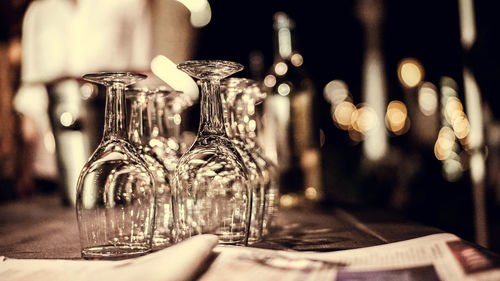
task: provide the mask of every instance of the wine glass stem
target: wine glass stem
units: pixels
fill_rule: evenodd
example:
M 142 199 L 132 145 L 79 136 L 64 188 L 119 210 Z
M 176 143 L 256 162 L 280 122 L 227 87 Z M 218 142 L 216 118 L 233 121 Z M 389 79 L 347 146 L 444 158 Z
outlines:
M 132 101 L 129 123 L 128 136 L 131 143 L 141 146 L 142 142 L 142 137 L 144 136 L 143 117 L 142 105 L 138 98 L 134 98 Z
M 220 93 L 220 80 L 209 80 L 201 79 L 201 109 L 200 122 L 199 135 L 203 136 L 212 135 L 227 136 L 224 128 L 223 113 L 222 103 Z
M 125 120 L 126 112 L 124 90 L 124 86 L 120 83 L 114 83 L 111 85 L 107 85 L 106 88 L 105 119 L 104 129 L 103 134 L 103 141 L 106 141 L 114 139 L 127 139 L 127 131 L 125 128 L 126 121 Z

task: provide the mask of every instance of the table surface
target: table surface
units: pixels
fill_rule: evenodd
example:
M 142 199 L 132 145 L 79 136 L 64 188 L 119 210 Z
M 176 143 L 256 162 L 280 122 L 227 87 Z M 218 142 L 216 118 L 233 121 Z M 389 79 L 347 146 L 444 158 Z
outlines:
M 327 211 L 321 211 L 309 209 L 282 209 L 276 217 L 275 226 L 267 237 L 263 241 L 251 246 L 260 248 L 305 251 L 331 251 L 358 248 L 385 244 L 442 232 L 441 230 L 409 221 L 394 214 L 382 211 L 366 210 L 348 210 L 337 208 Z M 0 256 L 15 258 L 58 259 L 80 259 L 80 251 L 79 238 L 75 211 L 73 207 L 63 206 L 60 199 L 56 196 L 49 196 L 45 195 L 16 201 L 6 202 L 0 205 Z

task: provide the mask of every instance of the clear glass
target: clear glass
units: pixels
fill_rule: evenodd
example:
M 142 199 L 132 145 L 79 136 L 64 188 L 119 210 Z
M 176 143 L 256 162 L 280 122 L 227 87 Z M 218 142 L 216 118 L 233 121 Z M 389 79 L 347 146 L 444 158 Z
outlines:
M 87 259 L 98 258 L 121 258 L 135 256 L 147 253 L 151 250 L 154 222 L 155 206 L 155 198 L 154 179 L 143 160 L 135 148 L 128 140 L 126 126 L 125 87 L 145 78 L 145 75 L 126 72 L 111 73 L 103 72 L 84 75 L 85 80 L 106 86 L 105 122 L 102 140 L 81 171 L 77 185 L 76 211 L 80 236 L 82 257 Z
M 156 201 L 155 226 L 153 238 L 153 250 L 157 250 L 170 246 L 176 242 L 176 230 L 174 220 L 172 204 L 171 181 L 170 174 L 163 160 L 167 152 L 172 150 L 163 136 L 161 124 L 163 115 L 164 101 L 171 91 L 142 88 L 127 89 L 126 97 L 130 102 L 130 115 L 128 132 L 130 141 L 137 149 L 146 163 L 148 168 L 153 175 L 155 183 Z
M 228 88 L 225 92 L 226 100 L 233 104 L 227 119 L 229 123 L 227 127 L 231 130 L 237 144 L 244 145 L 244 149 L 256 164 L 261 173 L 260 183 L 263 188 L 261 201 L 260 208 L 263 208 L 259 213 L 259 220 L 261 220 L 261 232 L 259 233 L 262 237 L 268 234 L 272 219 L 276 214 L 278 210 L 279 186 L 279 178 L 278 169 L 272 161 L 267 159 L 257 141 L 258 134 L 258 130 L 260 126 L 259 106 L 267 96 L 266 92 L 262 89 L 256 81 L 244 78 L 228 78 L 222 84 Z M 257 216 L 257 212 L 252 209 L 252 217 Z M 251 232 L 250 237 L 253 237 Z
M 258 141 L 259 135 L 259 130 L 262 126 L 262 110 L 261 106 L 267 95 L 264 89 L 256 83 L 253 83 L 246 88 L 242 97 L 242 104 L 243 112 L 237 116 L 238 129 L 240 136 L 244 141 L 244 143 L 263 172 L 264 176 L 263 182 L 265 187 L 264 196 L 264 207 L 262 229 L 262 236 L 266 236 L 272 227 L 273 219 L 279 211 L 279 192 L 280 184 L 278 167 L 269 159 L 266 156 Z
M 249 182 L 252 189 L 252 206 L 249 239 L 249 245 L 258 242 L 262 239 L 263 216 L 265 205 L 265 192 L 269 187 L 269 178 L 262 169 L 262 165 L 259 165 L 253 155 L 247 148 L 244 138 L 244 116 L 247 112 L 246 105 L 246 101 L 249 97 L 245 94 L 250 86 L 256 82 L 245 78 L 229 78 L 223 80 L 221 83 L 222 103 L 223 102 L 225 126 L 228 136 L 243 159 L 247 168 L 249 176 Z
M 219 236 L 219 244 L 247 244 L 252 198 L 247 169 L 240 154 L 228 137 L 224 127 L 223 114 L 220 92 L 220 80 L 242 69 L 242 65 L 232 62 L 215 60 L 207 61 L 189 61 L 179 64 L 178 68 L 198 79 L 201 85 L 200 116 L 200 123 L 196 140 L 189 150 L 183 155 L 176 170 L 174 186 L 174 199 L 177 210 L 174 214 L 178 214 L 179 231 L 182 238 L 203 233 L 210 233 Z
M 194 141 L 194 133 L 192 137 L 186 131 L 182 131 L 183 115 L 184 110 L 191 106 L 193 102 L 190 97 L 179 91 L 170 91 L 168 95 L 162 94 L 163 91 L 159 90 L 155 96 L 155 106 L 157 118 L 155 120 L 156 124 L 151 136 L 154 140 L 150 144 L 164 164 L 168 171 L 169 175 L 169 179 L 173 179 L 174 174 L 179 160 L 183 153 L 191 146 Z

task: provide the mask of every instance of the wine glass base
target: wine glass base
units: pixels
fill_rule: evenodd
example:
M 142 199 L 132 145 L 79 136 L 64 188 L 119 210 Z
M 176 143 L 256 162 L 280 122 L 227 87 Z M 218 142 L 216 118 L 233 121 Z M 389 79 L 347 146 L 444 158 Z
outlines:
M 223 79 L 243 69 L 243 65 L 235 62 L 230 61 L 218 60 L 190 60 L 179 64 L 177 68 L 198 79 L 219 80 Z
M 172 238 L 165 236 L 158 235 L 158 236 L 153 237 L 153 242 L 152 246 L 154 251 L 162 249 L 170 246 L 174 244 L 175 243 Z
M 125 86 L 133 84 L 139 81 L 147 78 L 147 76 L 143 74 L 130 72 L 99 72 L 86 74 L 83 77 L 84 80 L 104 85 L 111 85 L 114 83 L 121 83 L 125 85 Z
M 151 251 L 151 248 L 144 246 L 140 246 L 131 244 L 115 245 L 109 244 L 111 245 L 106 245 L 84 248 L 81 252 L 82 258 L 87 259 L 123 259 L 135 257 L 144 255 Z
M 262 241 L 264 239 L 260 238 L 250 238 L 249 237 L 248 242 L 249 245 L 257 243 Z

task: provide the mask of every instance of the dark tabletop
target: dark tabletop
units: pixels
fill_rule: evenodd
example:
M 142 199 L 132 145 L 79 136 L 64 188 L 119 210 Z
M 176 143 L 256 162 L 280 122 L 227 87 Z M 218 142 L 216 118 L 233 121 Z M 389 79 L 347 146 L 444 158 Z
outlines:
M 333 208 L 327 211 L 308 208 L 298 208 L 294 209 L 281 209 L 277 216 L 271 232 L 262 242 L 252 245 L 254 247 L 303 251 L 328 251 L 350 249 L 385 244 L 442 232 L 438 229 L 422 225 L 409 221 L 390 212 L 371 210 L 347 210 L 339 208 Z M 59 197 L 52 195 L 44 195 L 0 204 L 0 256 L 15 258 L 34 258 L 47 259 L 51 258 L 72 259 L 80 259 L 80 249 L 75 208 L 62 205 Z

